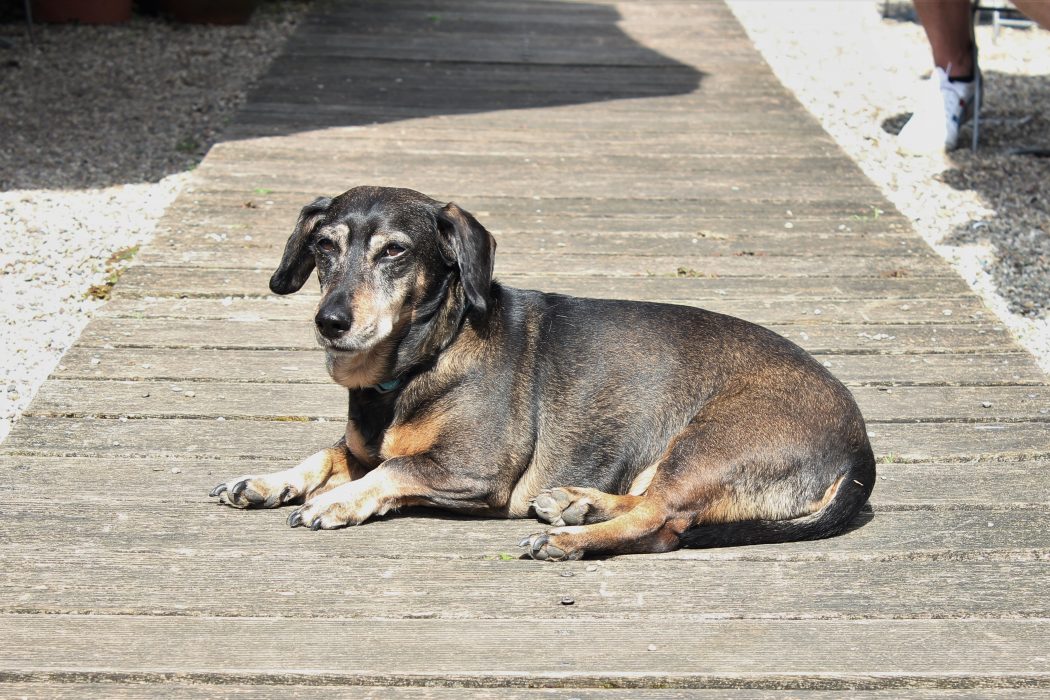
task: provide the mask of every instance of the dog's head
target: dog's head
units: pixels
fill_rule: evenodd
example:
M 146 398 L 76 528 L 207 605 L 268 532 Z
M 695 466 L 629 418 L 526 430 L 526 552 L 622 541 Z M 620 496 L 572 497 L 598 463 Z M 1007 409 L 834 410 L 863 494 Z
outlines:
M 424 326 L 452 302 L 460 301 L 461 311 L 484 315 L 488 309 L 495 249 L 494 238 L 472 215 L 452 203 L 445 205 L 413 190 L 377 187 L 356 187 L 333 199 L 321 197 L 302 209 L 279 266 L 271 278 L 270 289 L 280 295 L 298 291 L 316 267 L 322 294 L 314 320 L 319 343 L 334 356 L 362 355 L 382 345 L 393 346 L 415 326 Z

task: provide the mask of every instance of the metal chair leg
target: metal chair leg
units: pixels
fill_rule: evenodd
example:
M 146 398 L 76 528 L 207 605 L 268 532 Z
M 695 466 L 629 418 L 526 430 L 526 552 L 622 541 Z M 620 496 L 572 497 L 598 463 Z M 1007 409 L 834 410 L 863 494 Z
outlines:
M 972 152 L 976 154 L 978 149 L 980 122 L 980 113 L 983 102 L 983 78 L 977 62 L 977 51 L 975 43 L 973 53 L 974 78 L 975 84 L 972 124 Z
M 24 7 L 26 18 L 27 28 L 31 45 L 36 45 L 33 21 L 32 10 L 32 0 L 24 0 Z
M 972 142 L 971 147 L 972 153 L 976 154 L 979 141 L 980 111 L 983 100 L 983 82 L 978 62 L 978 52 L 975 29 L 980 9 L 979 0 L 973 0 L 971 4 L 971 30 L 972 62 L 975 86 L 972 122 Z

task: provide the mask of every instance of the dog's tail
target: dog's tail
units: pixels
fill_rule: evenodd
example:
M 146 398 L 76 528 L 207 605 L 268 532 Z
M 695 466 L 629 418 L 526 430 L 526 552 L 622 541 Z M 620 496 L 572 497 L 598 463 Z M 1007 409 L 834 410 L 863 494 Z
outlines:
M 827 538 L 844 532 L 867 501 L 873 489 L 876 474 L 874 457 L 869 448 L 863 454 L 857 455 L 847 469 L 833 498 L 819 510 L 809 515 L 787 520 L 759 520 L 700 526 L 686 531 L 680 537 L 681 546 L 688 548 L 704 548 L 776 543 Z

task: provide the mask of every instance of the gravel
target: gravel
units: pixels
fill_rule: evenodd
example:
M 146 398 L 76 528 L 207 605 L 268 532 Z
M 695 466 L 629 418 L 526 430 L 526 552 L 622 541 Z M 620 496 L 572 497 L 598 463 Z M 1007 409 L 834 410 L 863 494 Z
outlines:
M 98 308 L 116 275 L 151 236 L 156 223 L 186 182 L 191 169 L 215 141 L 252 84 L 264 72 L 307 7 L 302 1 L 264 3 L 246 27 L 215 27 L 182 25 L 144 17 L 119 26 L 36 25 L 36 47 L 29 44 L 23 24 L 15 20 L 0 24 L 0 128 L 0 298 L 4 301 L 0 337 L 0 440 Z
M 883 2 L 832 3 L 820 1 L 732 0 L 728 3 L 776 74 L 903 214 L 910 218 L 916 231 L 952 265 L 1040 363 L 1050 373 L 1050 184 L 1050 70 L 1050 31 L 1003 28 L 997 41 L 990 26 L 978 26 L 976 35 L 986 87 L 978 154 L 965 147 L 946 155 L 919 157 L 898 155 L 895 136 L 920 98 L 933 63 L 922 26 L 913 20 L 910 3 L 886 2 L 890 17 L 882 18 Z M 1025 149 L 1044 152 L 1044 157 L 1016 152 Z M 964 128 L 962 138 L 969 145 L 970 128 Z

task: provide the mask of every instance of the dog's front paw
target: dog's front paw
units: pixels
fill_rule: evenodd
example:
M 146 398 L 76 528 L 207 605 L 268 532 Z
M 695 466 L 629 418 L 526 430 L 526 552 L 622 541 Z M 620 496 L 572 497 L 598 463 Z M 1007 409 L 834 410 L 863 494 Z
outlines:
M 542 491 L 531 502 L 538 519 L 556 526 L 575 525 L 584 524 L 586 516 L 590 509 L 591 503 L 588 498 L 572 489 L 560 488 L 555 488 Z
M 580 549 L 574 549 L 558 541 L 557 530 L 549 533 L 535 533 L 523 539 L 519 544 L 532 559 L 544 561 L 558 561 L 577 560 L 583 557 L 584 551 Z
M 312 499 L 291 513 L 288 519 L 289 527 L 305 527 L 313 530 L 326 529 L 334 529 L 360 524 L 376 513 L 376 504 L 369 499 L 358 497 L 352 484 L 347 484 Z
M 351 509 L 347 508 L 345 504 L 333 503 L 320 506 L 309 504 L 305 505 L 292 512 L 287 520 L 290 527 L 304 527 L 312 530 L 331 529 L 336 529 L 352 525 L 360 524 L 365 518 L 353 516 Z
M 237 508 L 273 508 L 293 502 L 301 496 L 300 488 L 280 477 L 286 473 L 280 472 L 275 474 L 256 476 L 245 476 L 220 483 L 210 492 L 210 496 L 218 498 L 220 503 Z

